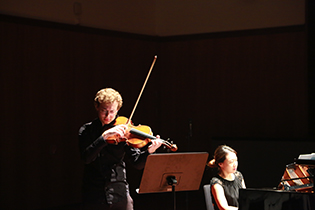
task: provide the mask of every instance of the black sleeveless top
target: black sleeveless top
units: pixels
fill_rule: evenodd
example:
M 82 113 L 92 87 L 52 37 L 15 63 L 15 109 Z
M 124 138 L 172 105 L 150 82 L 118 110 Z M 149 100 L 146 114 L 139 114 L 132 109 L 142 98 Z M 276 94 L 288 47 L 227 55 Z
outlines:
M 233 206 L 238 207 L 239 189 L 242 188 L 243 175 L 238 171 L 237 171 L 233 174 L 235 175 L 235 179 L 232 181 L 227 180 L 218 175 L 218 174 L 211 179 L 210 184 L 211 186 L 215 184 L 219 184 L 223 187 L 225 196 L 227 200 L 229 206 Z M 212 195 L 213 194 L 211 194 L 215 209 L 219 209 Z

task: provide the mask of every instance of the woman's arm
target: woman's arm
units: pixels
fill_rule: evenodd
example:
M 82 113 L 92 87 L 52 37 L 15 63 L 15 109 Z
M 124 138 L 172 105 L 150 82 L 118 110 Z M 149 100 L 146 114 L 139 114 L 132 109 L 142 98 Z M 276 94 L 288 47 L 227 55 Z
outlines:
M 229 206 L 225 196 L 223 187 L 219 184 L 215 184 L 211 186 L 211 191 L 217 205 L 220 210 L 238 210 L 238 207 L 230 206 Z
M 245 190 L 246 187 L 244 179 L 242 181 L 242 186 Z

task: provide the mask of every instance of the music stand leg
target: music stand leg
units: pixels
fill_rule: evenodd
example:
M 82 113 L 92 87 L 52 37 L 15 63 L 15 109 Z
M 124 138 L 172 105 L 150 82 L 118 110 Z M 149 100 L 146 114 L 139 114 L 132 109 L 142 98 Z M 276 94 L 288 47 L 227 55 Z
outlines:
M 174 176 L 168 176 L 167 178 L 168 184 L 172 186 L 173 200 L 173 202 L 174 210 L 176 210 L 176 197 L 175 186 L 177 183 L 176 177 Z
M 176 198 L 175 187 L 173 184 L 172 188 L 173 196 L 173 202 L 174 210 L 176 210 Z

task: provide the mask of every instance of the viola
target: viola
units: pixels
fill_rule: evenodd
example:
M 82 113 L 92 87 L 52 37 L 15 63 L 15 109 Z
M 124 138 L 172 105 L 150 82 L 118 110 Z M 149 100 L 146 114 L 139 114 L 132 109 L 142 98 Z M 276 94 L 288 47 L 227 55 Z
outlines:
M 124 141 L 129 145 L 136 148 L 142 148 L 154 139 L 158 139 L 154 135 L 153 137 L 151 128 L 149 126 L 143 125 L 134 126 L 131 121 L 131 119 L 134 113 L 142 94 L 152 70 L 157 58 L 157 56 L 155 56 L 150 68 L 137 100 L 132 111 L 130 116 L 129 119 L 125 117 L 119 116 L 121 117 L 117 117 L 114 125 L 119 125 L 126 124 L 128 128 L 127 134 L 126 136 L 128 137 L 121 139 L 122 138 L 118 139 L 117 138 L 116 136 L 112 136 L 106 139 L 108 143 L 116 144 L 117 142 Z M 176 144 L 172 144 L 169 142 L 165 140 L 161 139 L 158 140 L 161 140 L 163 145 L 164 145 L 172 151 L 177 151 L 177 148 Z
M 150 127 L 146 125 L 142 125 L 134 126 L 132 122 L 127 118 L 122 116 L 118 116 L 120 117 L 117 117 L 115 122 L 114 125 L 117 125 L 126 124 L 128 128 L 126 132 L 127 134 L 125 138 L 121 138 L 117 139 L 117 137 L 113 136 L 107 138 L 107 142 L 113 144 L 114 144 L 121 141 L 126 141 L 127 144 L 135 148 L 141 148 L 145 146 L 149 143 L 154 139 L 158 138 L 152 135 L 152 131 Z M 163 142 L 161 143 L 164 145 L 169 149 L 174 152 L 178 150 L 176 144 L 173 144 L 165 140 L 159 138 L 159 140 Z

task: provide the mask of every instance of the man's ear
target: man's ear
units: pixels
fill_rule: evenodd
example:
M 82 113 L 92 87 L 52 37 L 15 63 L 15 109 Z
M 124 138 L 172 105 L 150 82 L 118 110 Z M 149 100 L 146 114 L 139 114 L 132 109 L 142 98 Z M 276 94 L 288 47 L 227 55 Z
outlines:
M 96 111 L 98 111 L 99 104 L 98 103 L 94 103 L 94 108 L 95 106 Z

